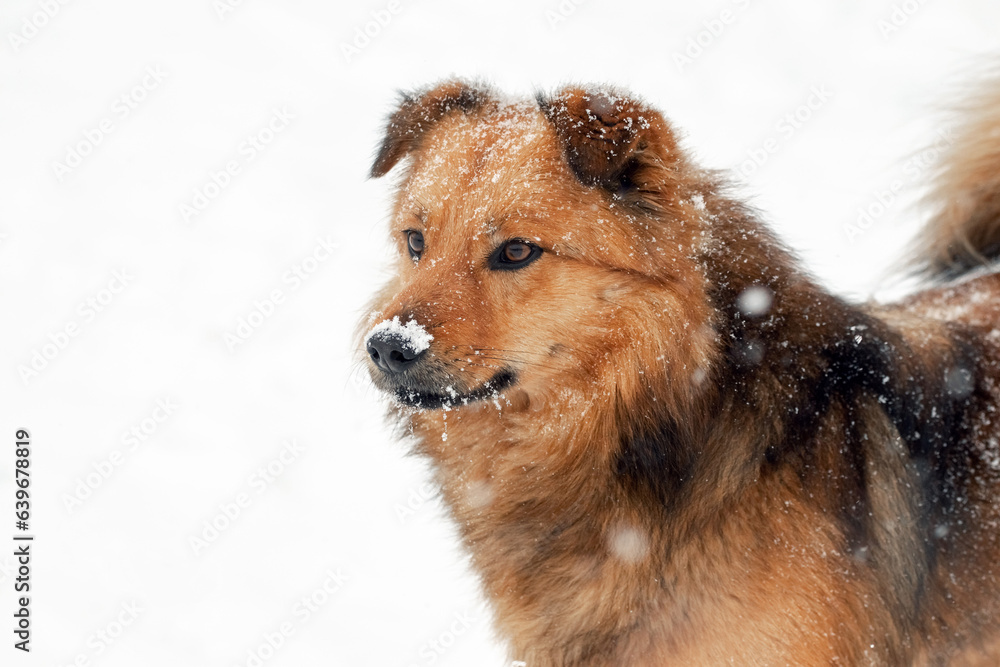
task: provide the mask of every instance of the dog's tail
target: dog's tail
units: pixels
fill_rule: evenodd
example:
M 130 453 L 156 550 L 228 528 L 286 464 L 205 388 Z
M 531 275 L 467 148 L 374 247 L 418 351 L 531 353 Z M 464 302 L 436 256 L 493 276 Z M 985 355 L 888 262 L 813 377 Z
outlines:
M 937 278 L 952 278 L 1000 258 L 1000 66 L 992 74 L 978 83 L 957 113 L 957 122 L 943 152 L 926 199 L 931 215 L 929 223 L 917 239 L 917 253 L 918 271 Z

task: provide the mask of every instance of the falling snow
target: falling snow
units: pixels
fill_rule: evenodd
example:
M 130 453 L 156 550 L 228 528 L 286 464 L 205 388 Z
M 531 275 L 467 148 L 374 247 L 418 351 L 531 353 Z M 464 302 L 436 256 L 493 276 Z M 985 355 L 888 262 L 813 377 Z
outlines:
M 740 312 L 745 315 L 751 317 L 759 317 L 765 315 L 770 311 L 773 300 L 773 292 L 768 288 L 760 285 L 747 288 L 741 293 L 737 299 L 737 306 Z
M 633 526 L 625 525 L 619 525 L 612 528 L 607 535 L 608 548 L 611 554 L 622 561 L 629 563 L 634 563 L 643 559 L 649 551 L 649 538 L 641 531 Z

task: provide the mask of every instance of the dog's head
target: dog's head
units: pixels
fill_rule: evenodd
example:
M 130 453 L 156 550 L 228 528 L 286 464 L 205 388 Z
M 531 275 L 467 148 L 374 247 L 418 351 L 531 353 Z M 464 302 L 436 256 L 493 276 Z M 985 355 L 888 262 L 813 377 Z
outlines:
M 392 116 L 370 174 L 380 178 L 405 157 L 411 160 L 401 180 L 391 218 L 392 243 L 399 249 L 396 275 L 377 297 L 365 326 L 364 345 L 374 383 L 411 407 L 459 407 L 502 395 L 542 399 L 571 387 L 616 387 L 619 392 L 639 391 L 644 373 L 686 383 L 704 372 L 713 344 L 703 267 L 698 263 L 699 249 L 705 242 L 707 178 L 685 160 L 666 120 L 657 112 L 616 90 L 571 88 L 532 100 L 506 100 L 484 87 L 456 80 L 405 96 Z

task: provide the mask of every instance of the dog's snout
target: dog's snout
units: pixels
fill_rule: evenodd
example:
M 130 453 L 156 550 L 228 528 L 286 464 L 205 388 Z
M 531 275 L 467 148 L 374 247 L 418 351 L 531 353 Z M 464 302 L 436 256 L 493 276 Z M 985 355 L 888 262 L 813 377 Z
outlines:
M 371 358 L 378 368 L 387 373 L 398 373 L 402 372 L 411 366 L 423 355 L 424 351 L 417 351 L 399 336 L 377 334 L 370 337 L 367 343 L 367 351 Z

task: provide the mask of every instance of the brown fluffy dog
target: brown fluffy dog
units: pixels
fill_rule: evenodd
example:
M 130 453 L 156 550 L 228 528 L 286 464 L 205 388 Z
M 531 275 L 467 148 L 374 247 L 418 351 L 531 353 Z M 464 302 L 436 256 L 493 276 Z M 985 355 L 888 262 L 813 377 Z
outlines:
M 534 100 L 507 100 L 483 86 L 455 80 L 405 97 L 391 118 L 371 175 L 382 176 L 408 155 L 390 224 L 399 252 L 397 275 L 375 298 L 365 340 L 374 382 L 404 405 L 394 411 L 428 458 L 493 607 L 498 631 L 510 641 L 511 657 L 534 667 L 565 665 L 657 665 L 1000 664 L 1000 330 L 1000 275 L 977 266 L 1000 255 L 1000 85 L 978 101 L 939 178 L 937 215 L 926 233 L 921 262 L 936 285 L 895 306 L 853 306 L 819 288 L 746 207 L 728 195 L 722 177 L 691 164 L 662 114 L 617 90 L 569 88 Z

